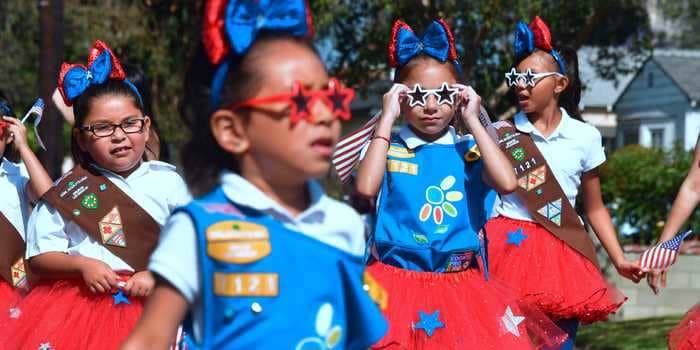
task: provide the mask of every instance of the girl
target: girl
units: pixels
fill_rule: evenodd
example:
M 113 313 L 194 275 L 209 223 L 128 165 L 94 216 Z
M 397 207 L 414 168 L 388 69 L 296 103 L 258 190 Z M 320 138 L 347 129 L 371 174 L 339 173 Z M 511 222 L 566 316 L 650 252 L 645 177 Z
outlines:
M 671 240 L 684 224 L 693 212 L 700 202 L 700 139 L 698 137 L 691 169 L 683 183 L 675 200 L 659 241 L 660 242 Z M 669 348 L 673 350 L 693 350 L 700 349 L 700 303 L 691 308 L 678 325 L 670 332 L 668 344 Z M 647 276 L 647 282 L 656 295 L 660 289 L 666 287 L 666 278 L 667 270 L 652 270 Z
M 379 196 L 374 234 L 370 240 L 373 259 L 367 270 L 386 291 L 388 298 L 382 306 L 390 325 L 389 332 L 374 348 L 379 349 L 445 349 L 464 348 L 487 349 L 522 349 L 541 344 L 555 345 L 563 339 L 563 334 L 541 314 L 533 313 L 517 303 L 514 296 L 494 281 L 485 281 L 478 270 L 487 268 L 477 264 L 477 254 L 483 259 L 483 237 L 478 233 L 487 218 L 487 195 L 491 186 L 503 194 L 512 191 L 516 185 L 514 175 L 508 171 L 507 161 L 480 122 L 480 98 L 472 88 L 459 84 L 459 68 L 451 32 L 444 20 L 434 20 L 419 39 L 408 25 L 399 20 L 394 24 L 389 50 L 390 65 L 396 68 L 394 86 L 384 95 L 382 112 L 358 170 L 355 189 L 364 197 Z M 460 138 L 449 124 L 454 117 L 460 117 L 473 133 Z M 391 134 L 392 126 L 400 114 L 408 121 L 395 136 Z
M 206 349 L 366 349 L 383 335 L 387 326 L 361 284 L 364 241 L 362 221 L 352 209 L 328 197 L 314 179 L 328 173 L 331 152 L 341 132 L 338 117 L 349 118 L 349 105 L 353 92 L 329 78 L 317 53 L 304 38 L 311 29 L 304 1 L 269 2 L 270 13 L 285 13 L 290 28 L 264 27 L 251 42 L 245 40 L 255 22 L 248 24 L 232 21 L 246 11 L 255 13 L 260 10 L 245 2 L 230 1 L 226 27 L 233 58 L 225 58 L 218 68 L 211 92 L 211 109 L 200 110 L 194 100 L 195 112 L 211 111 L 199 116 L 184 155 L 186 178 L 199 198 L 172 216 L 149 267 L 157 277 L 157 286 L 137 327 L 122 349 L 163 349 L 191 306 L 188 346 Z M 189 84 L 203 74 L 191 70 Z M 257 22 L 275 24 L 272 18 L 258 18 Z M 205 87 L 190 85 L 191 90 L 208 91 Z M 222 36 L 204 38 L 224 42 Z M 203 67 L 203 62 L 193 62 L 193 68 Z M 214 53 L 209 45 L 207 53 L 212 57 Z M 223 11 L 214 11 L 214 18 Z
M 503 195 L 496 209 L 498 216 L 485 225 L 490 241 L 490 256 L 493 274 L 518 291 L 525 300 L 535 303 L 570 334 L 564 349 L 572 347 L 579 321 L 586 323 L 602 320 L 621 306 L 626 298 L 607 283 L 598 268 L 592 243 L 573 208 L 577 193 L 583 192 L 583 206 L 598 237 L 621 275 L 638 283 L 643 274 L 638 265 L 625 259 L 609 215 L 602 201 L 597 167 L 605 160 L 599 131 L 580 120 L 577 108 L 580 96 L 577 62 L 573 53 L 569 66 L 551 46 L 551 36 L 546 25 L 537 16 L 530 26 L 519 22 L 515 42 L 517 65 L 505 76 L 510 87 L 514 86 L 521 112 L 515 116 L 513 124 L 501 122 L 494 124 L 500 137 L 499 145 L 509 159 L 518 179 L 517 193 Z
M 0 165 L 0 191 L 4 200 L 0 203 L 0 277 L 0 309 L 3 315 L 18 316 L 18 311 L 14 306 L 21 295 L 29 289 L 27 271 L 23 257 L 25 249 L 25 230 L 30 209 L 29 202 L 34 202 L 51 187 L 51 180 L 47 173 L 28 145 L 25 126 L 15 117 L 11 107 L 4 99 L 0 98 L 0 115 L 2 119 L 0 123 L 0 153 L 2 157 Z M 8 153 L 18 152 L 29 176 L 25 175 L 23 168 L 7 159 Z
M 73 105 L 75 121 L 71 138 L 72 153 L 76 166 L 54 184 L 43 197 L 28 223 L 26 256 L 33 271 L 40 275 L 41 281 L 18 306 L 20 317 L 0 322 L 0 341 L 6 349 L 116 349 L 137 321 L 142 309 L 142 301 L 152 290 L 155 281 L 145 269 L 147 260 L 157 241 L 160 228 L 173 209 L 189 200 L 184 182 L 169 164 L 143 160 L 145 144 L 148 140 L 150 120 L 143 112 L 141 97 L 131 83 L 124 79 L 124 73 L 118 60 L 104 43 L 97 41 L 93 46 L 87 66 L 63 64 L 59 81 L 59 88 L 67 105 Z

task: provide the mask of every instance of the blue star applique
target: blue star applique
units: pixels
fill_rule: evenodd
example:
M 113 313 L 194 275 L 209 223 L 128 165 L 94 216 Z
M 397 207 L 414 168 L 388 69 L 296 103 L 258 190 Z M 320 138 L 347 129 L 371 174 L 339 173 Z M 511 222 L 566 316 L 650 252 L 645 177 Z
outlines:
M 439 310 L 435 310 L 432 314 L 428 314 L 424 312 L 420 311 L 419 312 L 420 321 L 414 325 L 414 329 L 423 329 L 430 338 L 434 334 L 435 329 L 444 327 L 443 323 L 439 321 Z
M 520 228 L 514 232 L 508 232 L 507 244 L 511 244 L 519 247 L 523 241 L 527 238 L 527 235 L 523 234 L 523 232 L 522 228 Z
M 125 304 L 130 304 L 130 302 L 126 296 L 124 294 L 122 290 L 119 290 L 111 296 L 113 296 L 113 303 L 114 305 Z

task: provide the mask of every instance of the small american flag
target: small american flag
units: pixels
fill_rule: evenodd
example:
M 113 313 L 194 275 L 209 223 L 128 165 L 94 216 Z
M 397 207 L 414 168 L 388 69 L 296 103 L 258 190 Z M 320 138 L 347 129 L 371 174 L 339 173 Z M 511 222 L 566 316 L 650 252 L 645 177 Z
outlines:
M 654 246 L 646 250 L 640 257 L 640 264 L 642 268 L 651 269 L 667 269 L 675 262 L 680 246 L 685 238 L 693 232 L 689 230 L 679 235 L 670 240 Z
M 359 129 L 349 134 L 340 140 L 337 145 L 332 157 L 332 161 L 338 175 L 342 182 L 346 182 L 360 158 L 361 151 L 370 140 L 374 133 L 375 128 L 381 114 L 380 110 L 366 123 Z
M 38 127 L 41 122 L 45 106 L 43 100 L 40 98 L 38 98 L 32 107 L 28 111 L 22 119 L 21 122 L 24 123 L 33 115 L 34 115 L 33 127 L 37 142 L 42 149 L 47 150 L 40 136 L 38 131 Z

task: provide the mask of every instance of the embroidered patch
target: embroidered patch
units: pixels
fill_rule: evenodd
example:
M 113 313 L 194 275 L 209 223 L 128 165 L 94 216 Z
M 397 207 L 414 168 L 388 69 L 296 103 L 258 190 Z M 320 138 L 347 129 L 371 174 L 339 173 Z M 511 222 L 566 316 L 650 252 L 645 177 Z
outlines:
M 262 259 L 271 253 L 271 247 L 268 229 L 264 226 L 257 224 L 244 221 L 221 221 L 210 226 L 206 229 L 207 247 L 207 252 L 210 257 L 220 261 L 239 264 L 250 263 Z
M 412 326 L 415 329 L 422 329 L 430 338 L 437 328 L 444 328 L 445 326 L 439 319 L 439 315 L 440 311 L 437 310 L 430 314 L 420 311 L 419 312 L 419 322 Z
M 547 204 L 538 210 L 539 214 L 547 218 L 558 226 L 561 226 L 561 206 L 562 200 L 561 198 Z
M 128 298 L 120 288 L 117 292 L 112 295 L 113 299 L 113 305 L 126 304 L 131 304 L 131 303 Z
M 107 185 L 103 183 L 104 184 L 100 184 L 99 186 L 99 190 L 101 191 L 105 191 L 107 189 Z
M 204 205 L 203 204 L 203 208 L 209 213 L 220 213 L 238 216 L 239 217 L 244 218 L 245 216 L 241 211 L 231 204 L 227 203 L 213 203 Z
M 81 204 L 81 206 L 87 209 L 89 209 L 94 210 L 99 208 L 99 200 L 97 196 L 93 193 L 90 193 L 82 197 Z
M 389 159 L 387 162 L 387 170 L 390 172 L 394 172 L 403 173 L 411 175 L 418 175 L 418 165 L 413 163 Z
M 519 148 L 516 148 L 511 152 L 512 158 L 518 161 L 522 161 L 525 159 L 526 155 L 526 154 L 523 148 L 521 147 L 517 147 Z
M 506 243 L 509 244 L 514 245 L 519 247 L 523 241 L 527 238 L 527 235 L 523 234 L 523 232 L 522 228 L 518 228 L 516 231 L 507 233 L 508 238 Z
M 442 234 L 447 233 L 449 229 L 449 225 L 438 225 L 434 232 L 436 234 Z
M 20 258 L 12 265 L 11 270 L 12 285 L 18 289 L 28 289 L 28 282 L 26 276 L 26 271 L 24 262 L 24 258 Z
M 363 287 L 368 294 L 371 299 L 376 303 L 381 310 L 386 310 L 388 307 L 388 300 L 389 296 L 387 291 L 377 280 L 373 278 L 369 272 L 365 271 L 363 275 L 363 279 L 364 285 Z
M 82 212 L 78 209 L 74 209 L 72 212 L 73 215 L 75 216 L 79 216 L 81 213 Z
M 101 219 L 98 224 L 99 229 L 102 239 L 103 244 L 119 247 L 126 247 L 127 245 L 121 217 L 117 205 L 110 210 L 110 212 Z
M 460 191 L 447 191 L 452 188 L 456 181 L 454 176 L 449 175 L 442 180 L 439 186 L 428 186 L 425 193 L 426 202 L 421 208 L 419 214 L 419 219 L 423 222 L 427 221 L 432 216 L 434 222 L 438 225 L 442 224 L 445 214 L 451 217 L 456 217 L 458 214 L 458 209 L 450 202 L 457 202 L 462 200 L 464 196 Z
M 415 153 L 411 150 L 406 148 L 394 145 L 391 145 L 387 153 L 389 157 L 390 156 L 397 158 L 404 158 L 406 159 L 415 157 Z
M 343 331 L 342 327 L 338 325 L 333 326 L 333 306 L 329 303 L 324 303 L 318 310 L 315 321 L 315 331 L 317 336 L 308 337 L 304 338 L 298 342 L 295 348 L 296 350 L 319 349 L 333 349 L 341 342 Z
M 415 231 L 412 235 L 415 242 L 419 244 L 428 244 L 429 242 L 429 240 L 427 236 L 423 234 L 415 233 Z
M 235 297 L 276 297 L 279 293 L 279 278 L 277 273 L 233 273 L 215 272 L 213 280 L 214 286 L 214 294 L 218 296 Z
M 469 150 L 464 156 L 464 159 L 468 162 L 473 162 L 479 160 L 481 156 L 480 151 L 477 145 L 473 145 Z
M 456 272 L 463 271 L 469 268 L 471 264 L 474 254 L 471 250 L 466 252 L 456 253 L 449 256 L 445 270 L 445 272 Z
M 541 188 L 537 188 L 535 192 L 537 196 L 541 196 L 543 194 L 543 190 Z
M 546 179 L 546 166 L 541 166 L 536 169 L 530 172 L 526 175 L 518 179 L 518 183 L 520 187 L 528 191 L 536 188 L 545 183 Z

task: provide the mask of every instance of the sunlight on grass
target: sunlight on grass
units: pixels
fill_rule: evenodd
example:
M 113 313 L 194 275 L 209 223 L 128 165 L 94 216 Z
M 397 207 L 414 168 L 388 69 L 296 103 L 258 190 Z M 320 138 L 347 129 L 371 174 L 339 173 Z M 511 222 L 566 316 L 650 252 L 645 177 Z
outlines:
M 672 317 L 666 317 L 624 321 L 598 323 L 588 326 L 584 326 L 580 328 L 576 341 L 577 348 L 583 350 L 646 350 L 667 349 L 666 345 L 667 335 L 670 329 L 674 327 L 679 321 L 682 316 L 676 316 Z

